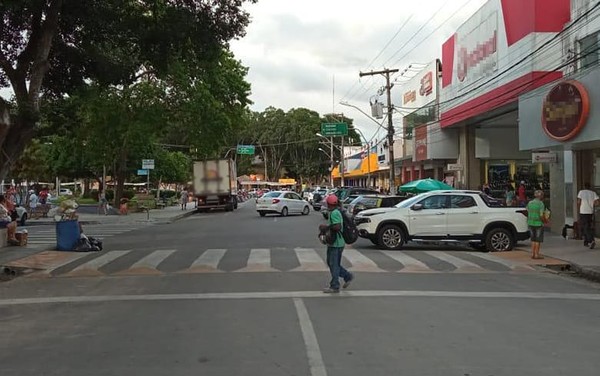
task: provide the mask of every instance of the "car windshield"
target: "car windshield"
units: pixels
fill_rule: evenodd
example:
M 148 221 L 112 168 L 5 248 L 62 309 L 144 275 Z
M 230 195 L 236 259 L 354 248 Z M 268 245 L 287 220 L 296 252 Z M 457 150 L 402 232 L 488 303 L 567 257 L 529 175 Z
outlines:
M 280 192 L 269 192 L 265 194 L 264 193 L 263 197 L 278 197 L 280 194 Z
M 351 203 L 352 204 L 356 205 L 357 204 L 363 199 L 363 196 L 358 196 L 352 200 Z
M 415 203 L 422 199 L 424 194 L 423 193 L 418 195 L 407 199 L 394 206 L 397 208 L 406 208 L 411 206 Z

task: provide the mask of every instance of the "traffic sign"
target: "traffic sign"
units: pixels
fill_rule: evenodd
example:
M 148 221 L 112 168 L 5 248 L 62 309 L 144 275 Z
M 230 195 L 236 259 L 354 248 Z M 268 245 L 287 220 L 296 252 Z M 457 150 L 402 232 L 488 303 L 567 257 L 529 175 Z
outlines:
M 145 170 L 149 169 L 153 169 L 155 168 L 154 159 L 143 159 L 142 162 L 142 169 L 146 169 Z
M 253 145 L 237 145 L 237 154 L 255 155 L 255 146 Z
M 326 136 L 344 136 L 348 135 L 348 127 L 347 123 L 322 123 L 321 126 L 321 135 Z
M 137 175 L 140 176 L 144 176 L 148 175 L 148 170 L 146 169 L 138 169 L 137 171 Z

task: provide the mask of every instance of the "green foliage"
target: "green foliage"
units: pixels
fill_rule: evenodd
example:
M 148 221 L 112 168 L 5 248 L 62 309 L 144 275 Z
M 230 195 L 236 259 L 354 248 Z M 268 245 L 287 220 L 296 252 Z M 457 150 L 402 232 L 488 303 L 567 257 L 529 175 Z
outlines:
M 270 107 L 259 113 L 249 113 L 245 115 L 246 121 L 243 128 L 236 134 L 237 139 L 229 144 L 256 144 L 257 152 L 266 161 L 269 180 L 276 180 L 283 177 L 295 178 L 298 182 L 321 182 L 322 178 L 329 175 L 330 162 L 328 157 L 318 149 L 321 147 L 329 152 L 329 142 L 315 135 L 320 131 L 321 123 L 342 121 L 352 125 L 352 119 L 346 118 L 321 117 L 317 112 L 304 108 L 291 109 L 287 113 L 280 109 Z M 238 155 L 238 175 L 247 174 L 255 169 L 251 164 L 252 159 Z M 361 145 L 360 137 L 354 129 L 350 128 L 348 137 L 345 138 L 345 145 Z M 334 160 L 340 160 L 340 152 L 334 147 Z M 340 146 L 341 141 L 339 137 L 334 139 L 335 145 Z M 263 169 L 256 172 L 262 173 Z
M 62 102 L 69 107 L 70 98 L 84 95 L 85 109 L 83 137 L 79 138 L 77 109 L 57 111 L 64 121 L 46 119 L 60 132 L 49 132 L 67 140 L 58 140 L 52 155 L 63 155 L 87 139 L 92 139 L 94 144 L 89 153 L 80 146 L 72 158 L 64 157 L 53 167 L 58 175 L 99 175 L 97 167 L 105 162 L 116 163 L 119 174 L 129 169 L 130 157 L 141 152 L 143 142 L 156 137 L 156 124 L 162 119 L 163 138 L 169 129 L 177 130 L 191 129 L 189 141 L 207 153 L 215 152 L 215 140 L 222 141 L 222 135 L 236 126 L 236 120 L 248 102 L 249 85 L 244 81 L 246 70 L 228 52 L 228 41 L 243 36 L 250 17 L 242 6 L 257 0 L 215 0 L 208 2 L 201 0 L 172 1 L 162 0 L 117 1 L 99 0 L 8 0 L 0 2 L 2 44 L 0 48 L 0 87 L 12 87 L 15 93 L 15 103 L 0 98 L 0 116 L 11 112 L 11 127 L 6 135 L 0 135 L 0 177 L 4 177 L 33 137 L 46 131 L 40 125 L 40 104 Z M 170 98 L 172 92 L 176 101 L 166 107 L 181 112 L 179 119 L 173 116 L 152 118 L 164 98 Z M 107 125 L 114 120 L 117 125 L 112 132 Z M 94 92 L 90 98 L 88 88 L 91 84 Z M 149 128 L 149 134 L 144 134 L 142 125 Z M 145 114 L 140 106 L 150 105 Z M 90 123 L 98 126 L 91 130 Z M 131 120 L 134 124 L 124 127 Z M 164 108 L 157 113 L 165 114 Z

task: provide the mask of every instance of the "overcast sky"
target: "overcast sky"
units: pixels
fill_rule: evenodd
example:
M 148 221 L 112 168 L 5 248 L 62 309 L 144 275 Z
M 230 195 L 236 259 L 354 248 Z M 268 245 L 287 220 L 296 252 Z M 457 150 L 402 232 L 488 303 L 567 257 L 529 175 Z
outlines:
M 369 100 L 385 82 L 382 76 L 359 78 L 359 72 L 387 68 L 397 68 L 402 72 L 412 64 L 412 68 L 404 74 L 409 77 L 415 74 L 414 67 L 441 57 L 441 44 L 487 0 L 383 0 L 375 1 L 353 0 L 258 0 L 257 4 L 247 5 L 252 21 L 244 38 L 230 43 L 234 54 L 249 70 L 248 79 L 252 86 L 253 111 L 261 111 L 270 106 L 287 110 L 303 106 L 321 113 L 343 113 L 354 120 L 369 138 L 377 131 L 378 125 L 354 108 L 340 105 L 341 100 L 359 107 L 370 114 Z M 400 105 L 400 86 L 399 82 L 392 91 L 392 101 Z

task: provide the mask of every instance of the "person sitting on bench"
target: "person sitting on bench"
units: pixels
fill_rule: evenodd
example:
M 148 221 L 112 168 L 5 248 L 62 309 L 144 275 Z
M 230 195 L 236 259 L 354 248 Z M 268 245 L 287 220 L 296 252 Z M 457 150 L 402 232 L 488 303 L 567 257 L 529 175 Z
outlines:
M 20 244 L 15 237 L 17 224 L 15 220 L 11 216 L 11 214 L 7 208 L 7 202 L 5 196 L 2 194 L 0 194 L 0 228 L 7 228 L 7 240 L 8 244 L 12 245 L 16 245 Z

